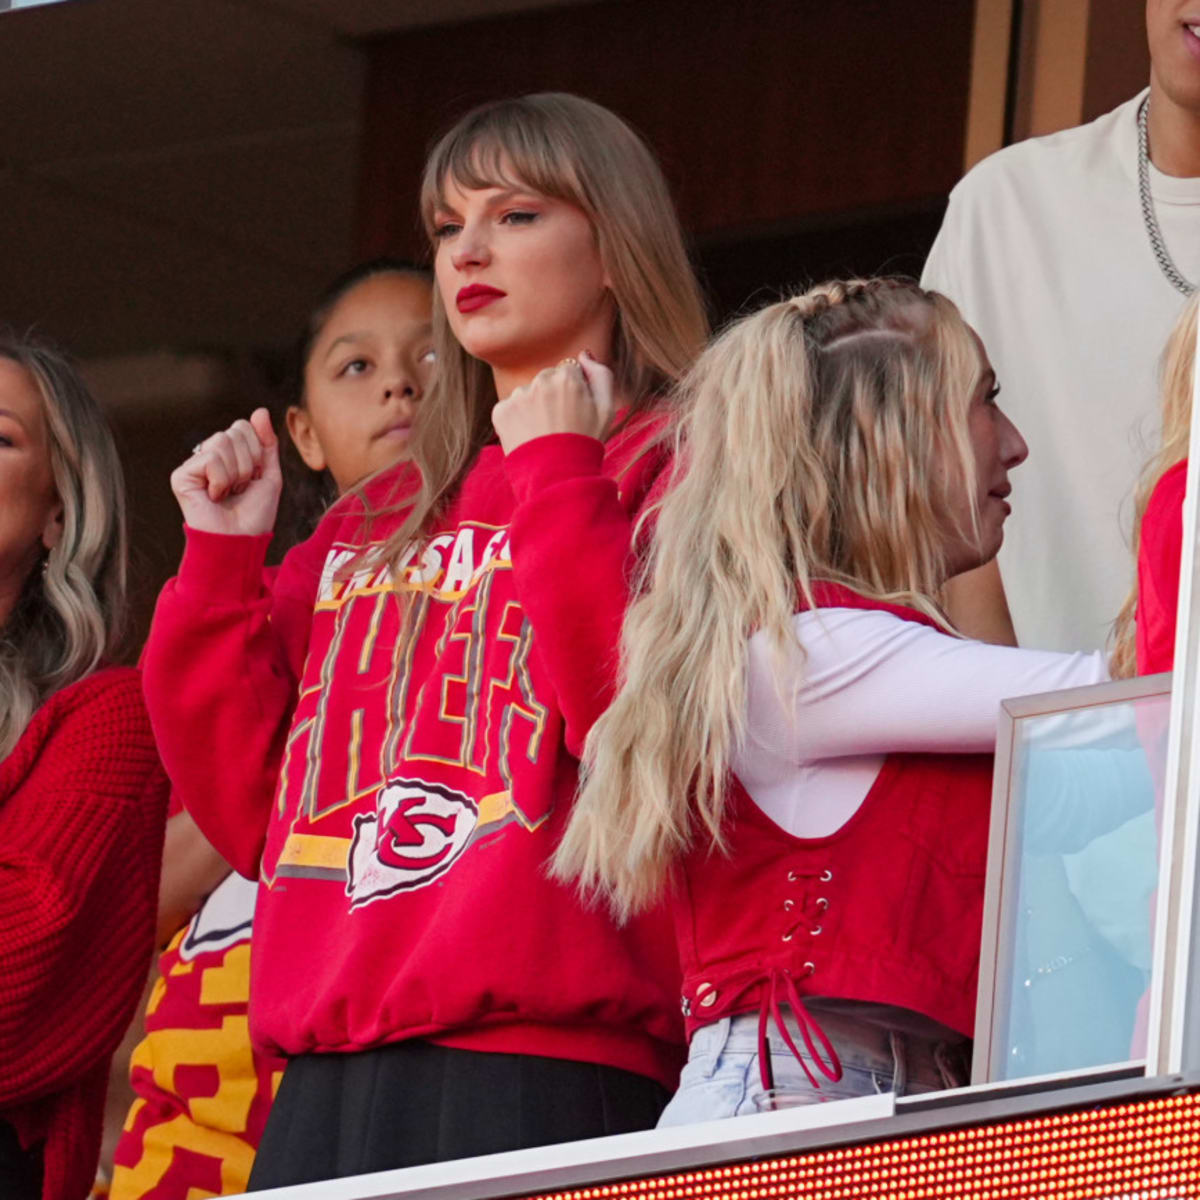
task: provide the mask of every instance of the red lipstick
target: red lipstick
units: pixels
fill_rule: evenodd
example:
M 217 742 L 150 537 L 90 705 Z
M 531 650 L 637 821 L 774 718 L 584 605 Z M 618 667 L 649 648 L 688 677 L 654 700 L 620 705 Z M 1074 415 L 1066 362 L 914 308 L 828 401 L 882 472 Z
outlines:
M 475 311 L 484 307 L 496 300 L 504 297 L 506 293 L 498 289 L 486 285 L 475 283 L 460 289 L 456 296 L 456 305 L 461 314 Z

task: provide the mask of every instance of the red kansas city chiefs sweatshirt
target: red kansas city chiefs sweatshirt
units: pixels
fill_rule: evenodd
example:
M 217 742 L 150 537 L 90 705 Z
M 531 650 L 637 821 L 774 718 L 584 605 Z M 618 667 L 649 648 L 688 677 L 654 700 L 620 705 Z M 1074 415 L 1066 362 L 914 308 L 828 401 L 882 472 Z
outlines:
M 641 454 L 650 426 L 642 422 L 607 443 L 568 433 L 535 439 L 506 457 L 497 445 L 484 448 L 423 548 L 408 554 L 395 584 L 386 566 L 353 561 L 365 538 L 362 501 L 341 502 L 283 563 L 270 596 L 261 583 L 266 539 L 190 533 L 179 576 L 162 593 L 144 663 L 145 690 L 164 762 L 186 805 L 214 844 L 242 874 L 260 877 L 252 963 L 251 1032 L 266 1052 L 352 1051 L 415 1036 L 452 1046 L 598 1062 L 651 1076 L 674 1088 L 683 1047 L 677 954 L 667 916 L 656 912 L 621 929 L 545 873 L 572 802 L 583 739 L 612 694 L 620 624 L 627 599 L 633 521 L 665 463 L 658 449 Z M 401 464 L 372 483 L 367 500 L 374 506 L 403 488 L 413 468 Z M 371 545 L 381 543 L 400 518 L 377 516 L 367 528 Z

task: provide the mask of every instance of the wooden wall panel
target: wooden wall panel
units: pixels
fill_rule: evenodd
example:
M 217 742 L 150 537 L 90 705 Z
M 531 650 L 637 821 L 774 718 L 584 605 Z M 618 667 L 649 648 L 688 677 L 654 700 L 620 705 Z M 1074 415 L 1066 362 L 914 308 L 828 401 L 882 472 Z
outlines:
M 1009 83 L 1013 54 L 1014 0 L 975 0 L 975 10 L 968 118 L 963 167 L 965 171 L 1003 146 L 1006 129 Z
M 756 231 L 784 231 L 846 214 L 902 210 L 943 197 L 962 172 L 975 0 L 609 0 L 387 36 L 370 46 L 360 199 L 359 248 L 362 253 L 424 251 L 415 216 L 417 182 L 426 150 L 433 138 L 469 106 L 489 98 L 540 90 L 567 90 L 586 95 L 618 111 L 643 132 L 664 162 L 684 219 L 694 237 L 728 239 Z
M 1150 63 L 1145 27 L 1145 5 L 1127 0 L 1091 0 L 1088 28 L 1088 58 L 1081 121 L 1090 121 L 1130 98 L 1149 83 Z
M 1145 6 L 1137 0 L 1017 0 L 1020 31 L 1011 135 L 1012 140 L 1047 134 L 1093 120 L 1134 95 L 1148 84 L 1150 67 L 1145 28 Z

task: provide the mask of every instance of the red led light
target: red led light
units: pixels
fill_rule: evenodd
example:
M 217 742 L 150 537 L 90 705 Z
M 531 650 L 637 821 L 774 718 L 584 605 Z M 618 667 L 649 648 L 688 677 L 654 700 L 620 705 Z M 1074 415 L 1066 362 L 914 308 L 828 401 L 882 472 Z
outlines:
M 1036 1200 L 1052 1196 L 1062 1200 L 1200 1200 L 1200 1093 L 1127 1103 L 1107 1108 L 1059 1113 L 989 1126 L 965 1128 L 765 1160 L 720 1165 L 667 1176 L 617 1181 L 592 1188 L 520 1198 L 524 1200 L 795 1200 Z

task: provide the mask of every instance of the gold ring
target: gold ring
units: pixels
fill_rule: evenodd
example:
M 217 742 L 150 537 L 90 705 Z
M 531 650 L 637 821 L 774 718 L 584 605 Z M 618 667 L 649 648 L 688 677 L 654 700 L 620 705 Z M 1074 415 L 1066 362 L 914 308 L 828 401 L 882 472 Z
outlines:
M 567 357 L 560 361 L 558 365 L 560 367 L 578 366 L 578 360 L 574 357 Z

